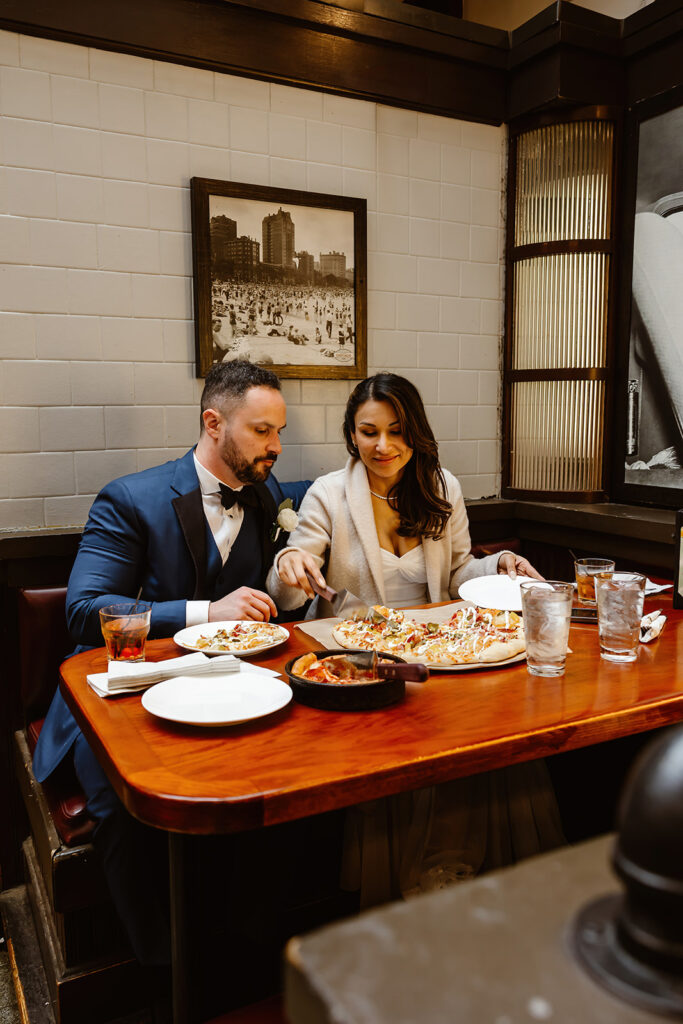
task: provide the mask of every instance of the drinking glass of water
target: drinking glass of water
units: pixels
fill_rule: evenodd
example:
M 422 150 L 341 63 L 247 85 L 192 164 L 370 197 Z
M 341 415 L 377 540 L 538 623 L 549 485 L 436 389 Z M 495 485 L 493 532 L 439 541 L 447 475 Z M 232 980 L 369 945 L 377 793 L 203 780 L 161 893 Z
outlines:
M 560 581 L 544 581 L 530 580 L 519 583 L 522 599 L 523 623 L 526 642 L 528 672 L 535 676 L 552 677 L 562 675 L 565 669 L 573 594 L 573 584 Z
M 640 637 L 640 625 L 643 612 L 644 594 L 646 578 L 643 574 L 624 572 L 607 572 L 598 574 L 595 578 L 595 585 L 598 613 L 598 627 L 601 653 L 601 657 L 606 660 L 619 663 L 631 662 L 636 660 Z

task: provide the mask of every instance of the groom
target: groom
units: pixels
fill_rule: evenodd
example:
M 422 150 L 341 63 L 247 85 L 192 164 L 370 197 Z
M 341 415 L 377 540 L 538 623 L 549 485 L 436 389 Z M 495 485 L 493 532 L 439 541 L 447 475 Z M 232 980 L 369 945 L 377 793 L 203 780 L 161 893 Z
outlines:
M 245 360 L 216 364 L 207 375 L 201 401 L 200 437 L 196 447 L 178 460 L 112 481 L 94 500 L 67 587 L 67 616 L 69 628 L 80 648 L 102 645 L 99 618 L 100 607 L 134 598 L 141 587 L 141 597 L 152 604 L 150 637 L 168 637 L 185 626 L 211 621 L 242 619 L 266 621 L 278 611 L 263 587 L 276 550 L 275 536 L 279 502 L 289 497 L 297 507 L 309 482 L 281 485 L 269 474 L 282 450 L 279 436 L 286 423 L 286 408 L 277 375 Z M 156 966 L 169 962 L 168 933 L 160 921 L 165 915 L 165 893 L 146 873 L 140 842 L 155 842 L 154 830 L 146 830 L 146 839 L 140 840 L 143 827 L 126 814 L 58 690 L 43 725 L 33 759 L 36 778 L 42 782 L 70 755 L 87 798 L 88 810 L 96 822 L 95 844 L 100 850 L 112 895 L 140 962 Z

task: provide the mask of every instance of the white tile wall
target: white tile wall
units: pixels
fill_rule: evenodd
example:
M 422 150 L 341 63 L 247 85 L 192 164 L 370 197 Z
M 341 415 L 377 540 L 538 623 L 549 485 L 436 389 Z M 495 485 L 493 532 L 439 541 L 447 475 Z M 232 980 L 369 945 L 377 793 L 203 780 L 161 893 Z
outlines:
M 114 476 L 176 457 L 196 440 L 200 383 L 195 376 L 189 178 L 196 175 L 365 197 L 368 201 L 368 367 L 403 372 L 422 390 L 445 465 L 459 476 L 468 497 L 495 493 L 499 485 L 499 421 L 504 130 L 316 92 L 0 31 L 0 520 L 0 528 L 83 523 L 96 490 Z M 340 430 L 344 406 L 354 381 L 284 381 L 288 422 L 277 472 L 285 480 L 338 469 L 347 457 Z

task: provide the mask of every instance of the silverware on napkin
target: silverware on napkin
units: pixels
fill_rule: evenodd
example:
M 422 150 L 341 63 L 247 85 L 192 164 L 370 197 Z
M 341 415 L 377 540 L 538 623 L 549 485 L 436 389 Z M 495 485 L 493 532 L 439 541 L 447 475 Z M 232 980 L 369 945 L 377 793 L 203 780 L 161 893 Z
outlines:
M 666 617 L 660 609 L 650 613 L 641 619 L 640 630 L 640 642 L 647 643 L 659 636 L 666 622 Z
M 240 661 L 231 654 L 210 658 L 201 652 L 191 654 L 158 662 L 143 662 L 133 663 L 122 661 L 113 661 L 108 663 L 108 688 L 110 692 L 120 688 L 143 688 L 172 677 L 180 675 L 187 676 L 206 676 L 240 671 Z

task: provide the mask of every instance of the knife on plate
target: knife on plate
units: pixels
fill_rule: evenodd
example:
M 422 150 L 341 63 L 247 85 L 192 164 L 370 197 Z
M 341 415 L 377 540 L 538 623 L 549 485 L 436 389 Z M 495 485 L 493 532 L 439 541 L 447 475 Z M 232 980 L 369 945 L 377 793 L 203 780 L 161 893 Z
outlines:
M 326 585 L 321 587 L 309 571 L 305 569 L 307 577 L 314 592 L 330 604 L 334 615 L 338 617 L 358 620 L 368 618 L 378 621 L 390 621 L 388 617 L 371 606 L 345 588 L 338 592 Z

